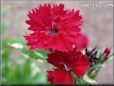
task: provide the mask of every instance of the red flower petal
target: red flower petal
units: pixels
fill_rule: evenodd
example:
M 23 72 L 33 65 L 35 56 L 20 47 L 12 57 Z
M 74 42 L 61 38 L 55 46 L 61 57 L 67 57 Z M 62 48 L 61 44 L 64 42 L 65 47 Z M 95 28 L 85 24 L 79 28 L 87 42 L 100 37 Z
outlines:
M 89 41 L 87 37 L 88 36 L 86 36 L 82 34 L 78 35 L 78 37 L 76 39 L 75 45 L 77 49 L 81 50 L 85 48 L 87 48 Z
M 60 15 L 65 13 L 67 11 L 65 10 L 64 9 L 64 5 L 62 4 L 58 5 L 57 7 L 57 5 L 53 5 L 52 11 L 54 15 Z
M 30 25 L 31 25 L 29 29 L 30 30 L 36 31 L 39 30 L 37 31 L 46 30 L 45 28 L 48 27 L 52 26 L 51 25 L 51 16 L 50 12 L 51 10 L 51 6 L 48 4 L 47 6 L 46 4 L 43 6 L 40 5 L 39 9 L 37 8 L 33 9 L 32 12 L 29 12 L 28 16 L 30 19 L 31 20 L 27 20 L 26 23 Z
M 90 68 L 89 65 L 85 65 L 79 66 L 81 65 L 75 65 L 75 67 L 73 67 L 72 71 L 74 72 L 76 76 L 80 79 L 89 69 Z
M 67 52 L 72 50 L 74 48 L 72 47 L 75 42 L 75 39 L 77 38 L 73 38 L 71 35 L 68 35 L 63 33 L 59 33 L 53 36 L 53 37 L 48 40 L 47 41 L 48 48 L 50 49 L 50 48 L 54 50 L 58 50 Z
M 71 64 L 72 66 L 72 70 L 76 75 L 79 79 L 80 78 L 87 72 L 90 67 L 89 67 L 91 63 L 89 62 L 89 58 L 84 55 L 80 52 L 78 52 L 77 51 L 76 55 L 75 59 L 76 58 L 72 64 Z
M 46 40 L 48 40 L 50 37 L 50 35 L 45 35 L 45 33 L 41 32 L 43 33 L 33 33 L 28 36 L 25 36 L 26 40 L 29 40 L 27 43 L 28 46 L 32 46 L 30 48 L 31 50 L 39 48 L 37 49 L 46 49 L 46 42 L 45 44 Z
M 64 71 L 65 70 L 56 69 L 53 71 L 48 71 L 48 81 L 52 82 L 50 83 L 61 84 L 73 84 L 73 80 L 71 75 L 70 72 Z

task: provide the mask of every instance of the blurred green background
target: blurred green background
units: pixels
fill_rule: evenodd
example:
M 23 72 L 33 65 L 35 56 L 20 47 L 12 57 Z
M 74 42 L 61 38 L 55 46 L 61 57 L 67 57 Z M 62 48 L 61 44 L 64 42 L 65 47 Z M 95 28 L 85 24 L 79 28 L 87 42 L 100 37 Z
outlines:
M 40 50 L 30 51 L 28 45 L 27 47 L 23 36 L 16 35 L 15 37 L 9 38 L 10 37 L 4 38 L 2 36 L 2 41 L 1 43 L 2 47 L 1 52 L 2 56 L 1 61 L 1 70 L 2 68 L 1 72 L 2 74 L 0 80 L 1 78 L 0 82 L 1 81 L 0 83 L 5 84 L 43 84 L 47 83 L 47 80 L 45 72 L 38 67 L 36 62 L 34 61 L 37 61 L 41 63 L 44 63 L 45 65 L 45 61 L 47 53 L 46 51 Z M 0 27 L 1 25 L 1 35 L 2 35 L 9 29 L 11 29 L 11 27 L 13 24 L 8 20 L 2 20 Z M 1 8 L 1 14 L 3 15 L 10 11 L 8 7 L 3 7 L 5 8 Z M 20 54 L 19 55 L 14 52 L 15 51 L 20 52 Z

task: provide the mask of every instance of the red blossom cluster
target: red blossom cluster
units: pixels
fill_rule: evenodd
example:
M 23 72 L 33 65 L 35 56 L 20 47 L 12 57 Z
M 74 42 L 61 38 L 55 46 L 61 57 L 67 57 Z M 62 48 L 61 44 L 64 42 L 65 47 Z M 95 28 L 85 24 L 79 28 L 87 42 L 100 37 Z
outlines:
M 81 26 L 83 22 L 83 18 L 82 17 L 79 13 L 79 10 L 67 10 L 65 9 L 63 4 L 56 5 L 44 4 L 46 5 L 41 5 L 30 12 L 28 14 L 29 19 L 25 22 L 31 27 L 27 28 L 33 32 L 25 36 L 25 38 L 27 41 L 27 45 L 30 46 L 30 50 L 37 49 L 42 49 L 49 50 L 50 52 L 48 55 L 47 62 L 55 66 L 56 68 L 52 70 L 47 71 L 48 81 L 55 84 L 74 84 L 74 81 L 72 75 L 72 71 L 79 79 L 83 77 L 83 76 L 88 70 L 91 64 L 90 60 L 88 55 L 84 55 L 82 52 L 83 49 L 87 48 L 88 43 L 88 39 L 81 31 Z M 89 54 L 88 51 L 87 54 Z
M 71 74 L 72 72 L 80 79 L 86 72 L 89 68 L 90 63 L 88 57 L 81 52 L 81 50 L 87 47 L 88 43 L 88 39 L 85 35 L 81 33 L 80 25 L 82 25 L 83 21 L 82 16 L 80 16 L 79 11 L 80 10 L 67 10 L 65 9 L 63 4 L 50 6 L 52 5 L 48 4 L 44 4 L 46 5 L 40 5 L 40 7 L 38 8 L 33 9 L 31 13 L 30 11 L 28 15 L 29 18 L 30 19 L 25 22 L 31 26 L 27 29 L 32 31 L 32 33 L 30 34 L 25 36 L 25 38 L 27 41 L 27 45 L 31 47 L 30 48 L 31 50 L 36 49 L 41 49 L 50 50 L 50 54 L 48 54 L 48 58 L 47 59 L 48 63 L 52 64 L 57 68 L 52 71 L 48 71 L 48 81 L 52 82 L 50 83 L 61 84 L 73 84 L 74 82 Z

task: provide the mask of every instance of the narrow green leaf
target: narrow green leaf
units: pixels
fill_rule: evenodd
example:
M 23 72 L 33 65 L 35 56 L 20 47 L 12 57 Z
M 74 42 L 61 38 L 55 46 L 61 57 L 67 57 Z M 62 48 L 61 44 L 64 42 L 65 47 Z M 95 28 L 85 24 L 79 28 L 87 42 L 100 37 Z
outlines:
M 88 77 L 86 73 L 83 77 L 83 81 L 93 84 L 97 84 L 98 83 L 94 80 Z
M 114 58 L 114 54 L 111 55 L 107 57 L 108 59 L 107 58 L 106 62 L 110 61 Z

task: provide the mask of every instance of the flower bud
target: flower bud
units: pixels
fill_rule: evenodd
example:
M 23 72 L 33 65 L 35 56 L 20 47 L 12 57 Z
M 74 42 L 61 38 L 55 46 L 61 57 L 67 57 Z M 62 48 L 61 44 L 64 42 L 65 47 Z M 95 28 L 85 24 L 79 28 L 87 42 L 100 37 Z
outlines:
M 105 48 L 105 49 L 102 55 L 103 59 L 103 60 L 107 60 L 110 53 L 111 48 L 110 50 L 110 48 Z

